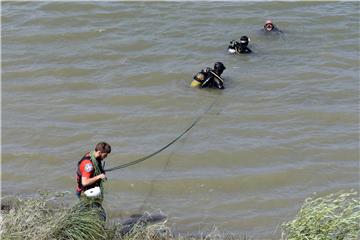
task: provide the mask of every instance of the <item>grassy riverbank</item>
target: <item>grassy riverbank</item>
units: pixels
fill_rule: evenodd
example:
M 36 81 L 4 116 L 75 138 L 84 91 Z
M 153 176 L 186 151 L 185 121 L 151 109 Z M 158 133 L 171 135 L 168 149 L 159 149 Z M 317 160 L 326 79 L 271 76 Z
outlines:
M 97 240 L 105 239 L 110 240 L 167 240 L 174 239 L 183 240 L 198 239 L 205 240 L 236 239 L 243 240 L 252 238 L 245 236 L 233 236 L 224 234 L 215 229 L 209 233 L 205 233 L 197 237 L 175 236 L 167 225 L 166 220 L 152 224 L 138 224 L 128 233 L 124 235 L 122 232 L 124 226 L 114 223 L 105 225 L 99 214 L 101 214 L 101 209 L 85 207 L 83 203 L 70 207 L 64 206 L 61 202 L 61 195 L 55 195 L 41 194 L 39 198 L 29 199 L 16 198 L 6 206 L 2 205 L 1 239 L 36 239 L 41 240 L 54 239 L 63 240 L 67 239 L 86 240 L 92 239 Z M 293 220 L 286 222 L 282 225 L 282 239 L 294 240 L 307 239 L 317 239 L 321 240 L 334 239 L 358 239 L 360 235 L 360 214 L 359 197 L 357 192 L 331 194 L 324 197 L 306 199 L 301 209 Z

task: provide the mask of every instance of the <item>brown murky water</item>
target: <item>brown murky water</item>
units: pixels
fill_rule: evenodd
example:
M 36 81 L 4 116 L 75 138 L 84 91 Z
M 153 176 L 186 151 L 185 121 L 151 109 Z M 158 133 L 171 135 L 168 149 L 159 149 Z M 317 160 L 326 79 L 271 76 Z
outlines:
M 4 2 L 2 6 L 2 194 L 34 194 L 37 190 L 60 191 L 75 191 L 75 163 L 99 141 L 105 140 L 112 145 L 113 150 L 105 166 L 111 167 L 140 158 L 161 148 L 181 133 L 216 100 L 214 106 L 188 134 L 164 152 L 141 164 L 109 173 L 105 205 L 111 220 L 142 210 L 161 210 L 169 216 L 169 222 L 176 231 L 195 234 L 216 226 L 222 231 L 230 233 L 245 233 L 257 239 L 279 239 L 278 226 L 293 217 L 306 197 L 315 192 L 322 194 L 359 187 L 359 2 L 225 2 L 221 3 L 207 2 L 73 2 L 61 3 L 39 2 L 16 3 Z M 202 68 L 213 65 L 217 61 L 222 61 L 227 68 L 223 75 L 226 87 L 224 91 L 190 89 L 189 84 L 193 75 Z M 226 50 L 230 40 L 237 39 L 246 34 L 251 38 L 250 47 L 255 54 L 243 56 L 228 54 Z M 265 37 L 258 32 L 267 18 L 271 18 L 286 33 L 280 37 Z M 77 201 L 74 194 L 68 200 Z

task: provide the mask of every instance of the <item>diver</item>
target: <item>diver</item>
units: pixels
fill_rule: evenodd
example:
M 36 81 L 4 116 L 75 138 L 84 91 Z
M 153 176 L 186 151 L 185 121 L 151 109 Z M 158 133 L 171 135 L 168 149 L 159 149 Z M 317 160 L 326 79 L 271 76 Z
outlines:
M 251 49 L 250 49 L 247 47 L 250 41 L 250 38 L 246 37 L 248 36 L 243 36 L 240 38 L 240 42 L 238 42 L 234 40 L 230 41 L 230 45 L 228 47 L 228 51 L 229 53 L 233 53 L 248 54 L 252 52 Z
M 191 83 L 191 87 L 196 87 L 203 88 L 207 87 L 212 88 L 224 89 L 224 81 L 221 77 L 221 75 L 226 68 L 222 62 L 216 62 L 214 65 L 214 69 L 209 68 L 209 67 L 205 68 L 198 73 L 193 77 L 193 81 Z
M 266 33 L 283 33 L 276 25 L 275 26 L 271 20 L 267 20 L 264 25 L 263 27 L 263 31 Z

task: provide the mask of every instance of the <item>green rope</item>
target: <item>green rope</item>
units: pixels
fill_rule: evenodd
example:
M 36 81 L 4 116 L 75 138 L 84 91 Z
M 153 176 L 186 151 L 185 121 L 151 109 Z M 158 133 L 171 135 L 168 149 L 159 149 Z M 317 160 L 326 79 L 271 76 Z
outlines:
M 94 176 L 96 176 L 102 174 L 102 172 L 100 170 L 99 164 L 96 158 L 95 157 L 95 153 L 93 150 L 90 154 L 92 163 L 93 163 L 94 169 Z M 104 179 L 100 179 L 100 184 L 99 184 L 101 191 L 101 201 L 103 198 L 104 191 L 104 187 L 103 185 Z
M 216 97 L 213 102 L 210 105 L 205 111 L 202 115 L 198 116 L 192 124 L 184 131 L 177 137 L 169 143 L 160 149 L 146 156 L 141 158 L 124 164 L 114 167 L 107 169 L 105 169 L 105 172 L 108 172 L 113 171 L 119 169 L 128 167 L 142 162 L 161 152 L 173 144 L 177 141 L 184 135 L 194 127 L 201 119 L 207 112 L 209 112 L 212 107 L 215 103 L 217 99 Z

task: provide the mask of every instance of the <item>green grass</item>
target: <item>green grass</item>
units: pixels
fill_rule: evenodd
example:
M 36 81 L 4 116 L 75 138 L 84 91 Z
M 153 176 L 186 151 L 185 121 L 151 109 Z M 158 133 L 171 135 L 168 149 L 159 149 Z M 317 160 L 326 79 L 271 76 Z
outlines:
M 94 203 L 86 201 L 71 207 L 59 205 L 62 195 L 57 195 L 41 194 L 39 198 L 26 199 L 18 198 L 10 203 L 13 205 L 8 209 L 1 212 L 2 217 L 0 233 L 3 240 L 31 239 L 42 240 L 48 240 L 52 239 L 61 240 L 106 240 L 171 240 L 175 239 L 180 240 L 251 240 L 246 235 L 240 236 L 234 236 L 221 232 L 215 227 L 207 233 L 201 233 L 198 237 L 184 236 L 174 236 L 170 228 L 166 225 L 166 221 L 146 226 L 136 225 L 131 232 L 124 236 L 120 234 L 121 225 L 113 223 L 107 226 L 100 216 L 100 209 L 86 207 Z M 300 211 L 292 221 L 287 222 L 282 225 L 282 239 L 291 240 L 351 240 L 359 239 L 360 227 L 360 212 L 359 197 L 357 192 L 352 191 L 347 193 L 339 193 L 317 198 L 310 198 L 306 199 Z
M 95 240 L 108 239 L 108 233 L 105 228 L 104 223 L 99 217 L 99 209 L 87 208 L 82 205 L 78 204 L 71 208 L 66 208 L 62 206 L 57 206 L 52 204 L 54 197 L 43 193 L 40 198 L 32 199 L 24 199 L 18 198 L 15 205 L 7 212 L 2 212 L 3 218 L 1 226 L 1 239 L 37 239 L 41 240 L 50 239 L 66 240 L 76 239 L 80 240 L 84 239 L 88 240 L 93 239 Z
M 283 239 L 292 240 L 354 240 L 359 239 L 360 233 L 360 211 L 359 196 L 357 192 L 353 191 L 352 192 L 331 194 L 323 197 L 306 199 L 301 209 L 293 220 L 283 224 Z

